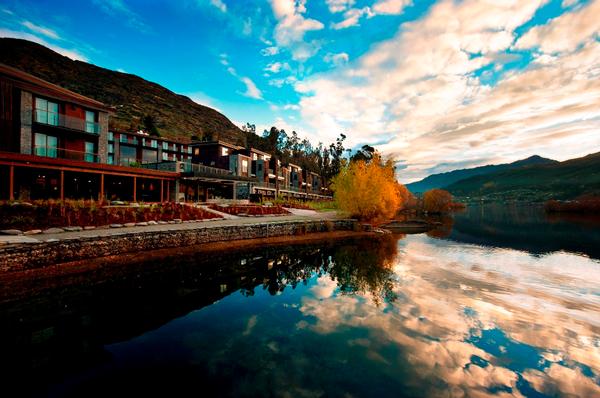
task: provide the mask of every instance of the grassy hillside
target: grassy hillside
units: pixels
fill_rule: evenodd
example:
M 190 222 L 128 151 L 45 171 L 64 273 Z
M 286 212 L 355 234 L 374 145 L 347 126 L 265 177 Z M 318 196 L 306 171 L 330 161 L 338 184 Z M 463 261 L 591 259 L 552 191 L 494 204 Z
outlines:
M 556 161 L 535 155 L 528 158 L 511 163 L 495 165 L 489 165 L 466 169 L 461 169 L 448 172 L 431 175 L 422 180 L 405 185 L 412 193 L 422 193 L 431 189 L 438 188 L 444 188 L 454 183 L 464 179 L 480 175 L 485 175 L 504 170 L 513 169 L 529 165 L 557 163 Z
M 234 125 L 228 118 L 212 108 L 197 104 L 187 97 L 174 93 L 166 88 L 133 75 L 110 70 L 80 61 L 74 61 L 38 44 L 23 40 L 7 38 L 0 38 L 0 62 L 19 69 L 51 82 L 100 101 L 114 108 L 116 114 L 111 119 L 111 127 L 129 130 L 136 130 L 144 125 L 140 120 L 146 115 L 154 116 L 160 136 L 184 139 L 193 136 L 219 138 L 240 144 L 244 143 L 247 134 Z
M 446 187 L 453 195 L 463 197 L 480 197 L 491 199 L 533 200 L 560 199 L 571 199 L 583 194 L 600 194 L 600 152 L 579 158 L 556 163 L 526 166 L 516 169 L 501 171 L 489 174 L 471 177 L 457 182 Z

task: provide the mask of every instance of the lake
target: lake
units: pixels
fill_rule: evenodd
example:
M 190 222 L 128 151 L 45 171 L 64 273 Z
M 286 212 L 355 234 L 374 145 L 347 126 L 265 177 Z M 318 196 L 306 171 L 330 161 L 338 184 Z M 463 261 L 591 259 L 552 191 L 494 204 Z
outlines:
M 78 396 L 145 395 L 339 397 L 483 397 L 487 396 L 548 397 L 600 397 L 600 223 L 588 217 L 547 217 L 540 208 L 519 206 L 478 206 L 442 219 L 442 227 L 427 234 L 399 235 L 247 248 L 229 253 L 180 251 L 129 257 L 125 267 L 112 261 L 88 267 L 85 272 L 59 275 L 51 270 L 42 277 L 5 280 L 0 288 L 0 361 L 4 391 L 18 391 L 15 396 Z

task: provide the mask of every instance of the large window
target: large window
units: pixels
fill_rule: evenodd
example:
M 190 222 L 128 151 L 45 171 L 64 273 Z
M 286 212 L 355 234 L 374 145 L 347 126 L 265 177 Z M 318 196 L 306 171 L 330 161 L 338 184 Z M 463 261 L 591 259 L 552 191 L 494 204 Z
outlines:
M 86 110 L 85 113 L 85 131 L 89 133 L 97 134 L 99 132 L 97 128 L 96 119 L 96 113 L 93 111 Z
M 39 98 L 35 98 L 35 120 L 40 123 L 52 125 L 57 126 L 59 123 L 59 108 L 57 103 L 49 101 L 45 99 Z
M 244 159 L 242 161 L 242 172 L 243 174 L 247 174 L 248 172 L 248 160 Z
M 85 142 L 85 151 L 84 160 L 87 162 L 95 162 L 95 144 L 92 142 Z
M 58 141 L 57 137 L 36 133 L 34 138 L 35 142 L 34 154 L 38 156 L 45 156 L 54 158 L 58 157 Z
M 129 166 L 132 162 L 133 163 L 137 162 L 137 151 L 135 147 L 125 146 L 121 146 L 120 149 L 120 153 L 119 160 L 121 165 Z

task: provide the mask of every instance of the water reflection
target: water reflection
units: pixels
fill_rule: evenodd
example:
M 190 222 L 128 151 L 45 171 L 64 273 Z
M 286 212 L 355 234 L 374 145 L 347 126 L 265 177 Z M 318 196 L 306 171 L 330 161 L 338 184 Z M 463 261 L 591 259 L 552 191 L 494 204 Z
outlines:
M 546 214 L 541 206 L 510 204 L 489 204 L 479 206 L 475 205 L 469 206 L 465 211 L 454 214 L 451 220 L 445 220 L 445 226 L 452 222 L 448 237 L 457 241 L 495 247 L 502 247 L 523 250 L 536 254 L 542 254 L 561 250 L 583 254 L 600 260 L 600 217 L 592 215 Z
M 13 280 L 0 285 L 0 329 L 3 376 L 24 388 L 35 386 L 38 395 L 103 396 L 113 393 L 174 395 L 195 390 L 200 395 L 239 396 L 341 396 L 450 397 L 514 396 L 519 397 L 600 396 L 600 262 L 576 253 L 515 250 L 503 242 L 492 245 L 470 244 L 456 238 L 467 236 L 458 216 L 432 235 L 395 236 L 249 249 L 230 253 L 178 253 L 164 257 L 140 258 L 123 267 L 108 263 L 69 277 Z M 486 240 L 499 234 L 483 231 Z

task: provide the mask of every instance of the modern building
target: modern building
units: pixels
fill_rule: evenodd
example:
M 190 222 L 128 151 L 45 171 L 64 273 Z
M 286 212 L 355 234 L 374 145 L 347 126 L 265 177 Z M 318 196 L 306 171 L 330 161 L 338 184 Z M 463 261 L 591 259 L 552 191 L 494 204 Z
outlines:
M 110 164 L 108 120 L 111 110 L 102 103 L 55 85 L 16 69 L 0 64 L 0 199 L 54 199 L 78 198 L 162 201 L 172 199 L 178 173 L 121 166 Z
M 319 176 L 314 173 L 307 173 L 295 164 L 282 165 L 279 160 L 267 153 L 254 148 L 246 148 L 222 141 L 196 142 L 151 136 L 142 131 L 132 132 L 109 129 L 110 108 L 97 101 L 53 84 L 19 70 L 0 64 L 0 200 L 70 199 L 96 199 L 155 202 L 172 200 L 183 201 L 208 201 L 212 199 L 248 199 L 252 195 L 266 197 L 284 196 L 302 198 L 319 198 L 323 193 Z

